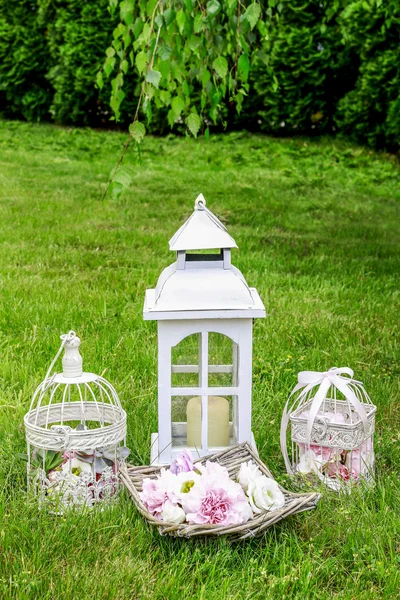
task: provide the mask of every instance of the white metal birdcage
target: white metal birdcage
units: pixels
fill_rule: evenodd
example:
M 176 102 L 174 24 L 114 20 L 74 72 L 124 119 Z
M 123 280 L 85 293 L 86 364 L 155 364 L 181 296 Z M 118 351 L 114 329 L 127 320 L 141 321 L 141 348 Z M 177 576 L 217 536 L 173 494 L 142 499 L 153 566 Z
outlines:
M 100 375 L 82 372 L 82 358 L 79 352 L 80 340 L 72 330 L 67 334 L 61 336 L 62 342 L 44 380 L 34 392 L 29 411 L 24 417 L 27 445 L 27 469 L 28 489 L 34 489 L 41 503 L 45 503 L 58 514 L 70 506 L 92 506 L 99 503 L 104 504 L 115 499 L 119 487 L 118 476 L 119 466 L 130 453 L 125 446 L 126 430 L 126 416 L 114 387 Z M 52 368 L 64 348 L 63 372 L 51 375 Z
M 315 479 L 324 483 L 331 489 L 338 491 L 347 483 L 357 484 L 361 479 L 372 482 L 374 467 L 374 455 L 373 442 L 376 408 L 372 403 L 362 383 L 353 379 L 353 371 L 348 368 L 333 368 L 323 373 L 307 371 L 298 374 L 298 383 L 290 396 L 283 413 L 281 425 L 281 448 L 288 473 L 309 480 Z M 289 458 L 287 443 L 287 430 L 290 424 L 291 432 L 291 458 Z

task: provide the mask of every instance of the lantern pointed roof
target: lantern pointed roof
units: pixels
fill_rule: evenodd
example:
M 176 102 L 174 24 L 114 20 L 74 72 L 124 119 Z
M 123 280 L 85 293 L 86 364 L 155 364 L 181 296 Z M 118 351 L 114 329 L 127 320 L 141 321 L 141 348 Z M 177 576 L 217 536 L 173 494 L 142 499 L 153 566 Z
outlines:
M 226 228 L 223 224 L 206 206 L 206 201 L 201 193 L 195 201 L 194 211 L 187 221 L 183 224 L 170 240 L 169 245 L 170 250 L 174 251 L 197 250 L 201 250 L 229 248 L 237 248 L 235 241 L 228 233 Z

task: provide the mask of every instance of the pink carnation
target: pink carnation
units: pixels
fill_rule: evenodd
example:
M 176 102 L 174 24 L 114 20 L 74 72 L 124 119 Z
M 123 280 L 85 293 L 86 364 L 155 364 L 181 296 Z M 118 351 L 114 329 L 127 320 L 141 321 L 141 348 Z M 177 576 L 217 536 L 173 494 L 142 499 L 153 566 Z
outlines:
M 149 512 L 158 519 L 162 519 L 162 513 L 165 503 L 169 501 L 176 505 L 177 499 L 172 488 L 171 477 L 175 477 L 168 471 L 161 469 L 161 475 L 156 479 L 145 478 L 143 481 L 142 491 L 139 495 L 143 503 Z
M 189 493 L 181 496 L 182 505 L 186 513 L 188 522 L 198 524 L 213 524 L 224 525 L 239 524 L 245 522 L 252 517 L 252 512 L 242 488 L 239 484 L 231 480 L 228 475 L 226 469 L 223 469 L 224 473 L 217 473 L 213 466 L 209 468 L 215 472 L 209 475 L 204 473 L 197 485 L 192 488 Z M 216 463 L 207 463 L 206 469 L 208 465 L 213 465 Z M 219 476 L 219 483 L 216 482 Z

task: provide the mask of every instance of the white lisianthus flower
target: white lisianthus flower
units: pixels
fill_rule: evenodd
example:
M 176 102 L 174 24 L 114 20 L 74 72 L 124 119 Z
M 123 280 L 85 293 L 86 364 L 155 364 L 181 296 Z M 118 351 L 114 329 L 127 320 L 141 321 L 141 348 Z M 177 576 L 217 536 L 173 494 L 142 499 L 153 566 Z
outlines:
M 241 486 L 245 492 L 247 492 L 249 484 L 256 479 L 262 475 L 262 473 L 258 467 L 251 460 L 246 463 L 242 463 L 238 475 L 238 481 Z
M 190 472 L 182 472 L 175 476 L 171 479 L 170 488 L 169 488 L 172 492 L 178 499 L 182 499 L 182 497 L 187 495 L 197 485 L 202 477 L 193 471 Z
M 251 508 L 255 514 L 260 514 L 267 511 L 280 509 L 284 506 L 285 502 L 284 496 L 280 489 L 276 481 L 263 475 L 262 475 L 249 483 L 247 494 Z
M 70 474 L 74 476 L 79 477 L 80 474 L 84 472 L 92 472 L 92 466 L 89 462 L 82 461 L 74 457 L 69 459 L 69 460 L 62 464 L 62 471 Z
M 317 455 L 312 449 L 306 451 L 301 455 L 299 463 L 297 465 L 296 469 L 299 473 L 306 474 L 320 470 L 325 463 L 330 462 L 327 460 L 323 460 L 322 456 Z
M 167 500 L 164 504 L 162 512 L 162 520 L 169 523 L 179 524 L 184 522 L 186 520 L 186 516 L 184 510 L 179 506 Z

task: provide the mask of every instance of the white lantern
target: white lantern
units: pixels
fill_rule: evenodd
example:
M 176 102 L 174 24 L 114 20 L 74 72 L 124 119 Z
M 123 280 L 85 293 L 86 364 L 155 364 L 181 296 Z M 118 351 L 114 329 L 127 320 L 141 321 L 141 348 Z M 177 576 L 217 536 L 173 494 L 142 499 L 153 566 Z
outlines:
M 238 247 L 223 225 L 208 209 L 202 194 L 195 201 L 195 211 L 170 240 L 169 249 L 176 252 L 176 261 L 162 272 L 155 289 L 147 290 L 144 309 L 144 319 L 158 321 L 158 432 L 151 435 L 151 464 L 166 464 L 171 462 L 178 453 L 187 447 L 196 456 L 203 456 L 246 441 L 255 446 L 251 423 L 252 361 L 252 330 L 254 317 L 265 317 L 265 308 L 256 290 L 249 287 L 240 271 L 231 264 L 231 248 Z
M 322 373 L 307 371 L 298 373 L 298 382 L 285 407 L 281 424 L 281 448 L 288 473 L 297 477 L 324 483 L 331 489 L 338 491 L 346 484 L 355 484 L 362 480 L 373 481 L 374 459 L 373 440 L 376 408 L 372 403 L 362 383 L 353 379 L 353 371 L 348 368 L 334 368 Z M 292 456 L 290 460 L 287 448 L 287 429 L 290 424 Z
M 44 380 L 35 391 L 29 410 L 24 419 L 27 444 L 27 469 L 28 489 L 34 489 L 41 503 L 45 502 L 54 512 L 59 513 L 70 506 L 90 506 L 107 503 L 114 499 L 118 490 L 118 469 L 129 453 L 124 446 L 126 434 L 126 414 L 112 385 L 100 376 L 82 371 L 82 358 L 79 352 L 80 340 L 72 330 L 66 335 L 61 336 L 62 342 Z M 64 372 L 51 375 L 53 367 L 63 348 L 65 352 L 62 362 Z

